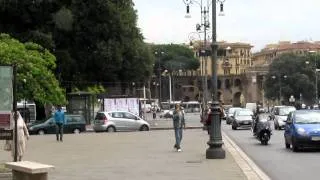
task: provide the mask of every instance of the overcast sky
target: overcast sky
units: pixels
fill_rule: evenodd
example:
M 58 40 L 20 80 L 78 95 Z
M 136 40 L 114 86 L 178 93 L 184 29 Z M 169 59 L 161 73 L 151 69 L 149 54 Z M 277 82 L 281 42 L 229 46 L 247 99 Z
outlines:
M 232 42 L 243 42 L 252 44 L 255 51 L 259 50 L 269 43 L 276 43 L 279 41 L 290 41 L 311 40 L 315 41 L 320 40 L 320 0 L 230 0 L 226 0 L 224 6 L 225 12 L 225 16 L 217 16 L 217 39 Z M 184 18 L 186 8 L 183 0 L 132 0 L 135 4 L 135 8 L 138 12 L 138 25 L 144 36 L 146 42 L 161 43 L 185 43 L 189 41 L 189 34 L 195 31 L 195 25 L 200 22 L 200 6 L 196 4 L 191 5 L 190 10 L 192 18 L 188 19 Z M 192 35 L 192 38 L 197 38 L 197 35 Z M 203 0 L 206 4 L 207 0 Z

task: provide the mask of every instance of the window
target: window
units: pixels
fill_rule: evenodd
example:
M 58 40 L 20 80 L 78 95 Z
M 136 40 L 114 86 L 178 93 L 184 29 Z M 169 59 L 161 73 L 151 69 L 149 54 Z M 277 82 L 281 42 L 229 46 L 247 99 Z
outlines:
M 124 118 L 131 119 L 136 119 L 136 116 L 133 115 L 129 113 L 123 113 L 124 117 Z
M 112 115 L 113 118 L 123 118 L 123 114 L 119 112 L 113 112 Z

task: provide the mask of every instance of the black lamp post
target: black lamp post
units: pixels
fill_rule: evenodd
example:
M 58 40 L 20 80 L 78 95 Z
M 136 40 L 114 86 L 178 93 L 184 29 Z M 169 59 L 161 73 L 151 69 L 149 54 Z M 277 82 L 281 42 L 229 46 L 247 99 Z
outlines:
M 162 77 L 161 72 L 161 57 L 158 56 L 163 56 L 162 55 L 165 53 L 161 51 L 162 52 L 157 52 L 156 50 L 155 55 L 159 57 L 158 58 L 159 62 L 158 61 L 158 65 L 159 81 L 159 105 L 161 109 L 162 107 L 161 108 L 162 97 L 162 79 L 161 75 Z
M 25 122 L 28 123 L 28 121 L 26 117 L 27 113 L 26 112 L 26 99 L 24 95 L 24 110 L 23 117 Z M 24 82 L 23 87 L 24 91 L 23 89 L 24 93 L 25 91 L 26 79 L 23 79 L 23 84 Z
M 212 50 L 212 88 L 212 102 L 211 109 L 212 115 L 210 137 L 209 141 L 206 143 L 210 146 L 209 147 L 206 151 L 206 158 L 209 159 L 224 159 L 225 157 L 225 151 L 222 147 L 223 143 L 221 132 L 221 127 L 220 112 L 219 103 L 217 97 L 217 53 L 218 45 L 216 41 L 216 5 L 217 1 L 220 3 L 220 11 L 219 15 L 224 15 L 223 12 L 223 4 L 225 0 L 213 0 L 211 1 L 212 9 L 212 42 L 211 46 Z M 193 0 L 184 0 L 185 3 L 187 7 L 187 13 L 188 15 L 190 11 L 189 7 L 191 3 L 196 2 Z M 209 0 L 207 2 L 208 6 L 209 4 Z

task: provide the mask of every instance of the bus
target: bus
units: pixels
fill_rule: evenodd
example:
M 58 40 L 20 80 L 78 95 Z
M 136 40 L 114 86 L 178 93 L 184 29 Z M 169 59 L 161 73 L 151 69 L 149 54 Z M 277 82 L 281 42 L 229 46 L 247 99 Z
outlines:
M 183 109 L 184 107 L 184 112 L 187 113 L 197 113 L 201 112 L 201 104 L 197 101 L 189 101 L 187 102 L 183 102 L 182 105 Z
M 36 104 L 34 102 L 28 101 L 19 101 L 21 102 L 17 102 L 17 110 L 18 110 L 25 121 L 27 123 L 32 123 L 36 121 Z

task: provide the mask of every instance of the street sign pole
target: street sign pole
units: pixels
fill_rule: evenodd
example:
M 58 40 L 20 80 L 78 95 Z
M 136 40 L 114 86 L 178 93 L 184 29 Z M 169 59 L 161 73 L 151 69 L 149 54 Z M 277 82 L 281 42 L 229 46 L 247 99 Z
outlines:
M 17 98 L 16 94 L 17 90 L 17 85 L 16 80 L 17 82 L 17 76 L 16 78 L 17 71 L 16 64 L 14 64 L 13 67 L 13 103 L 14 119 L 14 145 L 15 149 L 14 154 L 14 162 L 17 162 L 17 143 L 18 139 L 17 130 L 17 122 L 18 118 L 17 113 Z

